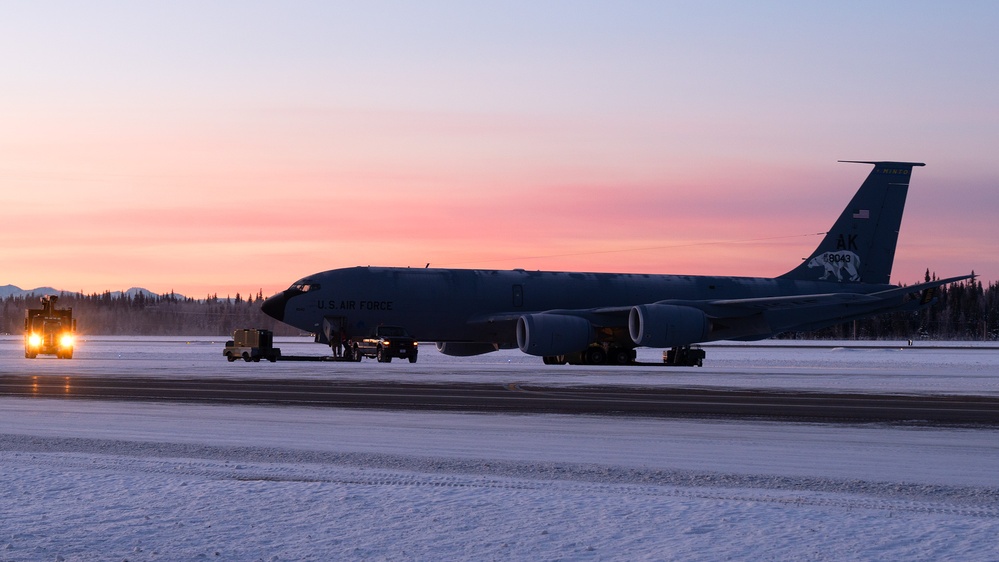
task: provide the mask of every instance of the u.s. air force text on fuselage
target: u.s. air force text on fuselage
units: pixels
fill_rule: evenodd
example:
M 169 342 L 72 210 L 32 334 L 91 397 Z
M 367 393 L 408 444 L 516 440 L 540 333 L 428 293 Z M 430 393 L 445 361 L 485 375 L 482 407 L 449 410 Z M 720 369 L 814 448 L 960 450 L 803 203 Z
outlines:
M 343 300 L 331 299 L 325 300 L 319 299 L 316 306 L 317 310 L 344 311 L 393 311 L 394 301 L 348 300 Z

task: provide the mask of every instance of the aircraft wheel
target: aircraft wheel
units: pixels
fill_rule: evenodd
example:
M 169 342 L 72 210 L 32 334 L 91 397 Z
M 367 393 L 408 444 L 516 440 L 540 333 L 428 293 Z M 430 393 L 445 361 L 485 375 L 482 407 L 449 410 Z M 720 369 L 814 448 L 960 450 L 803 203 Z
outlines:
M 585 353 L 585 363 L 593 365 L 598 365 L 605 364 L 607 359 L 607 355 L 603 348 L 598 346 L 594 346 L 587 349 Z
M 630 363 L 632 359 L 630 350 L 622 348 L 619 348 L 612 351 L 613 362 L 618 365 L 626 365 Z

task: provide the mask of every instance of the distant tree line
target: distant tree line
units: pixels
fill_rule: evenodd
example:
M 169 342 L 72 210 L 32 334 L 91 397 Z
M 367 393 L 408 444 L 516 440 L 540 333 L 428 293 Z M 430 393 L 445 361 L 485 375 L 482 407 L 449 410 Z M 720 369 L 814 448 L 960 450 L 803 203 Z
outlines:
M 244 299 L 238 292 L 235 297 L 220 298 L 214 294 L 201 300 L 179 297 L 172 293 L 160 296 L 117 294 L 106 292 L 87 295 L 76 293 L 59 294 L 58 308 L 72 307 L 78 322 L 78 332 L 87 335 L 130 335 L 221 336 L 230 335 L 234 329 L 251 327 L 271 329 L 277 336 L 299 335 L 299 330 L 273 320 L 259 310 L 264 295 L 259 291 Z M 780 338 L 892 340 L 922 338 L 952 340 L 999 340 L 999 281 L 984 287 L 979 280 L 968 280 L 941 288 L 935 305 L 921 311 L 892 313 L 811 332 L 781 334 Z M 39 307 L 39 296 L 11 296 L 3 300 L 0 333 L 17 334 L 22 333 L 25 309 Z M 936 279 L 927 270 L 926 280 Z
M 298 330 L 277 321 L 261 312 L 260 308 L 263 298 L 261 291 L 244 299 L 238 292 L 235 297 L 220 298 L 216 295 L 209 295 L 203 300 L 180 297 L 172 293 L 160 296 L 152 296 L 141 293 L 131 295 L 107 292 L 86 295 L 77 293 L 60 293 L 57 308 L 73 307 L 78 333 L 85 335 L 131 335 L 154 336 L 158 335 L 219 336 L 230 335 L 234 329 L 251 327 L 271 329 L 277 335 L 299 335 Z M 40 307 L 40 295 L 8 297 L 2 301 L 2 314 L 0 318 L 0 333 L 23 333 L 25 309 Z

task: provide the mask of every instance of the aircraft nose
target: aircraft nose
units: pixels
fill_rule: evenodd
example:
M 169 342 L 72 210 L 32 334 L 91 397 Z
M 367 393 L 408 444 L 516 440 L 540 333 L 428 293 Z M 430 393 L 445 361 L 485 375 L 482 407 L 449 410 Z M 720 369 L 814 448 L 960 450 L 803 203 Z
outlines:
M 284 319 L 286 306 L 288 299 L 285 291 L 274 295 L 266 299 L 261 306 L 261 310 L 270 317 L 283 322 Z

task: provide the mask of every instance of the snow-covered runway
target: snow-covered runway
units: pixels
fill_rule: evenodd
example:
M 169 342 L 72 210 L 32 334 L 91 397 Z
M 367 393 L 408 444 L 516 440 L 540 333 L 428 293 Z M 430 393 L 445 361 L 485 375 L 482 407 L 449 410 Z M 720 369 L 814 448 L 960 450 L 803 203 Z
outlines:
M 0 495 L 0 560 L 104 559 L 165 560 L 200 558 L 239 560 L 340 559 L 596 560 L 781 559 L 996 559 L 999 505 L 999 434 L 993 429 L 558 416 L 354 411 L 333 409 L 79 401 L 2 398 L 0 402 L 0 466 L 6 479 Z M 705 369 L 631 371 L 529 366 L 514 355 L 456 362 L 425 348 L 418 365 L 361 363 L 354 372 L 324 364 L 225 364 L 218 343 L 85 341 L 73 361 L 28 362 L 19 356 L 18 340 L 0 340 L 0 371 L 85 375 L 88 370 L 112 366 L 126 372 L 243 376 L 283 372 L 331 379 L 355 377 L 487 377 L 642 381 L 649 384 L 720 384 L 758 388 L 767 383 L 766 370 L 776 373 L 774 387 L 892 389 L 912 382 L 914 392 L 995 394 L 999 351 L 955 350 L 930 354 L 890 350 L 711 348 Z

